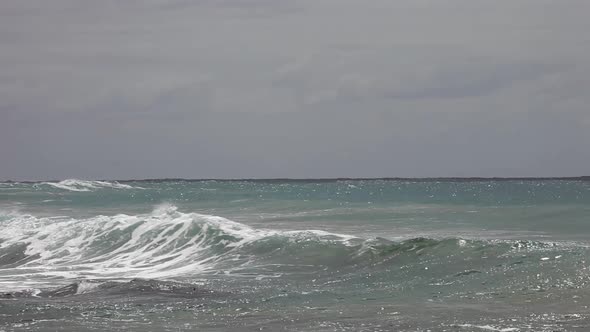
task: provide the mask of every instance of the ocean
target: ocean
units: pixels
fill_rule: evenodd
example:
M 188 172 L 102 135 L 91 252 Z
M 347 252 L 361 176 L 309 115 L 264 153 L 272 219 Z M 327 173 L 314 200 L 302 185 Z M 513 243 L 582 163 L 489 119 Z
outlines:
M 259 180 L 199 180 L 89 181 L 72 179 L 63 181 L 26 183 L 0 182 L 0 331 L 447 331 L 590 331 L 590 181 L 583 179 L 467 179 Z

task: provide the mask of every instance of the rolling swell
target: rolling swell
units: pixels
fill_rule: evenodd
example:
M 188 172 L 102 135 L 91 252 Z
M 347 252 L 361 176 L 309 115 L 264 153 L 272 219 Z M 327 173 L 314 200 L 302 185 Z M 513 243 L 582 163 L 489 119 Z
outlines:
M 35 276 L 44 282 L 76 280 L 124 279 L 131 280 L 138 278 L 165 280 L 181 280 L 212 275 L 233 276 L 278 276 L 301 273 L 352 273 L 360 269 L 401 267 L 424 261 L 433 263 L 456 260 L 461 262 L 489 257 L 501 257 L 511 253 L 540 252 L 554 248 L 555 244 L 526 241 L 486 241 L 480 240 L 416 238 L 398 242 L 380 238 L 367 239 L 315 230 L 287 231 L 256 229 L 221 217 L 180 212 L 172 205 L 163 205 L 146 215 L 129 215 L 101 216 L 85 219 L 54 217 L 43 218 L 13 213 L 5 216 L 0 224 L 0 282 Z M 467 269 L 450 272 L 454 276 L 466 276 L 480 271 Z M 510 260 L 505 264 L 511 264 L 518 261 Z

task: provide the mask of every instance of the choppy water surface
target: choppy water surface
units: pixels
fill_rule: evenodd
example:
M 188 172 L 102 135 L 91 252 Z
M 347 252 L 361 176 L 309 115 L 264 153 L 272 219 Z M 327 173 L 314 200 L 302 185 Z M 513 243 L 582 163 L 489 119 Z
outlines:
M 590 331 L 590 261 L 590 182 L 579 180 L 447 181 L 363 180 L 337 181 L 148 181 L 127 182 L 67 180 L 59 182 L 31 183 L 0 183 L 0 331 L 74 331 L 132 330 L 174 331 L 193 330 L 224 331 Z

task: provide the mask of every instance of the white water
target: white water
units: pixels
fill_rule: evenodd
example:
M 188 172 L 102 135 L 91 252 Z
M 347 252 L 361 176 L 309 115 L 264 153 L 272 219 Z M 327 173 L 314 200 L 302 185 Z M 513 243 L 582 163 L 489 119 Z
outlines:
M 0 284 L 14 286 L 27 280 L 27 286 L 37 280 L 43 284 L 50 280 L 95 279 L 111 278 L 116 279 L 138 278 L 161 279 L 225 272 L 217 270 L 219 262 L 231 261 L 233 267 L 248 264 L 248 258 L 235 253 L 236 249 L 258 240 L 274 236 L 284 237 L 291 241 L 336 241 L 345 245 L 355 237 L 314 230 L 296 231 L 284 231 L 257 229 L 221 217 L 194 213 L 180 213 L 173 205 L 161 205 L 148 215 L 131 215 L 99 216 L 86 219 L 75 219 L 67 217 L 38 217 L 13 212 L 7 215 L 8 219 L 0 224 L 0 252 L 16 245 L 27 244 L 25 254 L 35 259 L 0 270 Z
M 122 189 L 140 189 L 140 188 L 116 182 L 99 181 L 95 181 L 74 179 L 69 179 L 58 182 L 44 182 L 41 184 L 49 185 L 53 187 L 61 189 L 70 191 L 83 192 L 91 191 L 97 189 L 103 188 Z

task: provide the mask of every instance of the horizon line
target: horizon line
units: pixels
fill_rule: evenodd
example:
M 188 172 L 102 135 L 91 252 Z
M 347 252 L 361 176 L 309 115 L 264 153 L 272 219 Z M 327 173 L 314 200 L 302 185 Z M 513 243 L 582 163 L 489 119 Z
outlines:
M 85 181 L 113 181 L 121 183 L 126 182 L 159 182 L 174 181 L 197 182 L 213 181 L 224 182 L 297 182 L 325 182 L 348 181 L 372 181 L 376 180 L 391 181 L 440 181 L 457 182 L 461 181 L 465 182 L 470 181 L 476 182 L 477 181 L 529 181 L 552 180 L 585 181 L 590 181 L 590 176 L 559 176 L 555 177 L 342 177 L 326 178 L 322 177 L 318 178 L 291 178 L 287 177 L 267 178 L 173 178 L 151 178 L 129 179 L 92 179 L 92 180 L 76 178 L 67 178 Z M 2 180 L 0 183 L 28 183 L 59 182 L 67 179 L 60 180 L 52 179 L 50 180 Z

